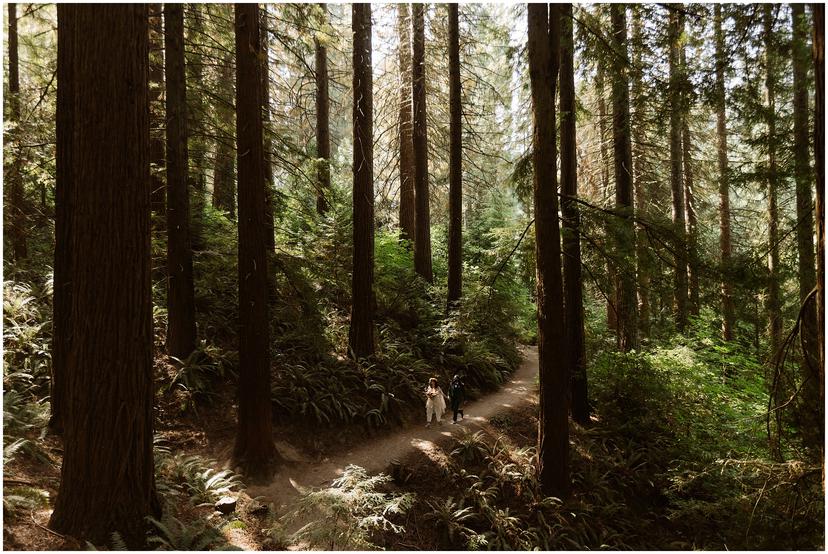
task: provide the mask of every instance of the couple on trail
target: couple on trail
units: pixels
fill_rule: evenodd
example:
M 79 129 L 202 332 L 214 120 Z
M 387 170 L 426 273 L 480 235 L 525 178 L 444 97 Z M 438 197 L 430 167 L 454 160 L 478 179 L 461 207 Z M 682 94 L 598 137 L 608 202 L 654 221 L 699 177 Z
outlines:
M 431 378 L 425 392 L 426 396 L 426 413 L 427 419 L 426 428 L 431 426 L 432 415 L 436 416 L 436 421 L 441 425 L 443 412 L 446 410 L 446 397 L 450 402 L 453 413 L 453 424 L 457 424 L 457 417 L 459 413 L 463 420 L 464 417 L 461 407 L 465 399 L 465 392 L 463 383 L 459 375 L 454 375 L 449 387 L 449 393 L 447 397 L 439 386 L 436 378 Z

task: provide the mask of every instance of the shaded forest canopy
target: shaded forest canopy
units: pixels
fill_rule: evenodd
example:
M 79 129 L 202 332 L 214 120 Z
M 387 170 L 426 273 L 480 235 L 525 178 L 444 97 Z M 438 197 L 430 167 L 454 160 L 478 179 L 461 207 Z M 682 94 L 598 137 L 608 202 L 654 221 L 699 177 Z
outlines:
M 824 544 L 824 10 L 823 4 L 145 4 L 125 6 L 7 4 L 4 8 L 3 262 L 4 544 L 11 548 L 308 549 L 822 549 Z M 349 465 L 334 481 L 298 491 L 287 505 L 253 494 L 287 469 L 318 465 L 381 438 L 420 436 L 427 381 L 435 376 L 445 392 L 456 374 L 476 407 L 534 363 L 538 374 L 524 400 L 435 440 L 431 458 L 414 449 L 375 472 Z

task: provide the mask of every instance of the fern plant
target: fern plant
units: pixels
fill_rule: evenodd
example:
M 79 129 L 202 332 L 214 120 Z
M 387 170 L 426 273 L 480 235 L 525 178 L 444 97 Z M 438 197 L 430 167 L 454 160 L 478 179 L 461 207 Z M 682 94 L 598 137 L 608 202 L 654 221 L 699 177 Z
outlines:
M 165 515 L 160 521 L 151 517 L 146 518 L 154 527 L 156 533 L 148 538 L 148 543 L 156 545 L 158 550 L 181 551 L 202 551 L 226 541 L 220 531 L 216 528 L 199 521 L 189 525 L 170 515 Z
M 295 510 L 286 516 L 287 521 L 297 521 L 303 517 L 310 516 L 314 519 L 306 524 L 292 536 L 294 542 L 307 544 L 311 548 L 321 548 L 333 550 L 365 550 L 378 548 L 371 540 L 377 532 L 388 531 L 398 534 L 404 532 L 404 528 L 389 518 L 402 515 L 412 506 L 414 494 L 398 494 L 381 492 L 381 488 L 391 482 L 392 478 L 384 474 L 369 476 L 363 467 L 348 465 L 341 477 L 333 481 L 330 487 L 305 493 L 299 501 Z

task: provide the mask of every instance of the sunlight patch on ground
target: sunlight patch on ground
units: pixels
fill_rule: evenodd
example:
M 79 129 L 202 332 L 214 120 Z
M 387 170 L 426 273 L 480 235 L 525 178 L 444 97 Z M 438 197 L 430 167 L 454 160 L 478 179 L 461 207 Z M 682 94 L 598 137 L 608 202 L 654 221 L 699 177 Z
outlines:
M 423 452 L 428 458 L 437 464 L 442 467 L 446 467 L 449 465 L 450 461 L 448 457 L 438 445 L 431 441 L 419 439 L 412 439 L 411 445 Z

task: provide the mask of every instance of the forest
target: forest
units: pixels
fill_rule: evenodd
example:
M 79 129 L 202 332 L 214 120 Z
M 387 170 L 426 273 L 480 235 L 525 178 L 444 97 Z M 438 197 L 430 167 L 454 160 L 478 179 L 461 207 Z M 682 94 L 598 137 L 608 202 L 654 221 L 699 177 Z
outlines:
M 424 3 L 135 4 L 7 3 L 3 8 L 3 548 L 10 550 L 823 550 L 825 546 L 824 81 L 824 4 L 614 3 L 610 4 Z

